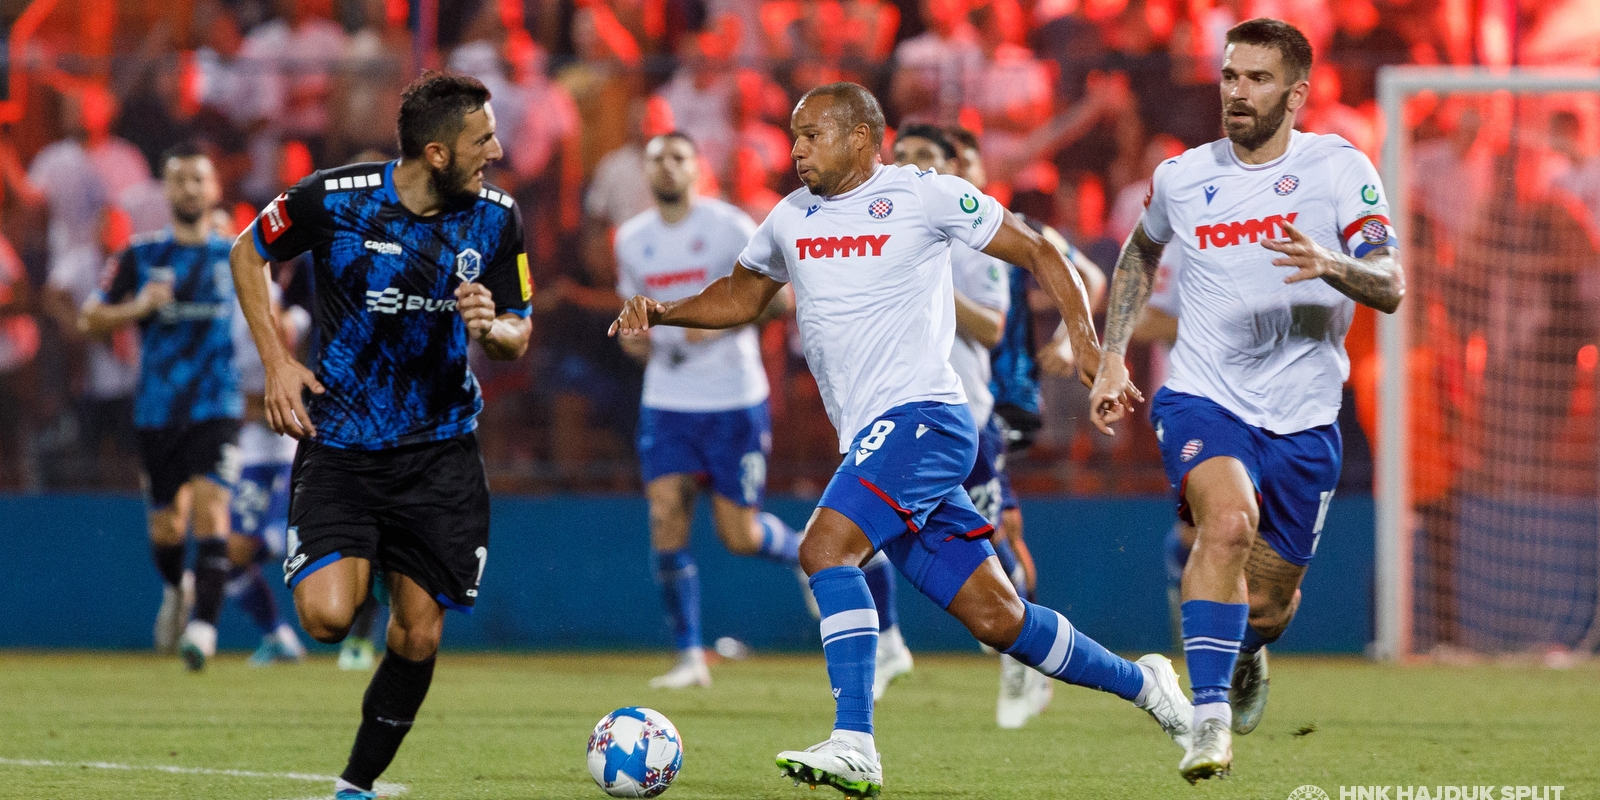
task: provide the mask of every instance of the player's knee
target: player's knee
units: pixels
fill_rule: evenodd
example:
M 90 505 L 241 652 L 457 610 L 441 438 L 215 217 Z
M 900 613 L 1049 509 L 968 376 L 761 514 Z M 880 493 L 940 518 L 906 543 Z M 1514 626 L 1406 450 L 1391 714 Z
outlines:
M 1199 533 L 1197 547 L 1208 551 L 1225 553 L 1246 557 L 1253 545 L 1257 532 L 1256 516 L 1247 508 L 1233 508 L 1211 512 L 1199 521 Z
M 389 637 L 388 647 L 404 658 L 414 661 L 420 661 L 432 657 L 439 649 L 442 637 L 442 626 L 426 625 L 418 625 L 410 628 L 402 629 L 402 635 Z
M 982 643 L 998 650 L 1005 650 L 1015 643 L 1021 632 L 1025 616 L 1025 609 L 1021 600 L 1014 596 L 1003 602 L 994 602 L 971 614 L 963 622 L 975 638 Z
M 1265 635 L 1277 635 L 1282 633 L 1292 620 L 1301 599 L 1301 593 L 1298 589 L 1289 597 L 1275 594 L 1250 597 L 1249 625 Z
M 347 613 L 325 609 L 296 608 L 301 626 L 314 640 L 326 644 L 335 644 L 341 642 L 347 636 L 353 621 L 353 612 Z
M 726 521 L 719 525 L 719 537 L 731 553 L 742 556 L 752 556 L 761 552 L 759 527 L 752 521 L 743 518 Z

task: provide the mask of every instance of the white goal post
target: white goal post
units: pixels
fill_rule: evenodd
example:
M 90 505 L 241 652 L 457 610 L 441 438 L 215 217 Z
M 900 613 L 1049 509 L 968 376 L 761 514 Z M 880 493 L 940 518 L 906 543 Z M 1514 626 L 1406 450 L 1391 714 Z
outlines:
M 1374 490 L 1376 496 L 1375 639 L 1369 653 L 1378 659 L 1397 660 L 1412 656 L 1416 551 L 1412 536 L 1417 524 L 1411 496 L 1410 396 L 1408 359 L 1411 353 L 1407 310 L 1403 307 L 1399 313 L 1379 316 L 1378 347 L 1382 363 L 1379 399 Z M 1407 129 L 1406 104 L 1420 93 L 1486 95 L 1501 93 L 1515 96 L 1533 93 L 1600 93 L 1600 71 L 1569 71 L 1401 66 L 1383 68 L 1378 75 L 1378 97 L 1385 125 L 1381 170 L 1390 201 L 1393 223 L 1402 240 L 1402 260 L 1418 233 L 1412 231 L 1414 187 L 1408 186 L 1412 130 Z M 1600 626 L 1590 620 L 1588 641 Z

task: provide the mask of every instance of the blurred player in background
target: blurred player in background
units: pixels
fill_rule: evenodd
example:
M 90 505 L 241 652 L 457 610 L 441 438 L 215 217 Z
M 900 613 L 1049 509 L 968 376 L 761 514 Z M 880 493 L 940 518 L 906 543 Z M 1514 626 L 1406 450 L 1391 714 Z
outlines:
M 302 626 L 316 640 L 331 644 L 344 638 L 376 579 L 391 602 L 385 652 L 362 702 L 362 722 L 335 792 L 339 800 L 370 800 L 377 777 L 390 765 L 430 687 L 447 608 L 471 613 L 488 556 L 490 494 L 474 432 L 483 397 L 468 364 L 468 345 L 475 341 L 492 360 L 518 359 L 528 347 L 531 293 L 520 218 L 513 199 L 483 181 L 483 168 L 502 157 L 489 91 L 475 79 L 428 72 L 404 90 L 398 120 L 400 161 L 352 165 L 314 173 L 269 204 L 233 246 L 232 261 L 242 307 L 265 368 L 265 413 L 271 429 L 300 439 L 293 471 L 285 580 L 292 589 Z M 268 261 L 284 261 L 311 252 L 320 348 L 316 373 L 303 366 L 283 347 L 268 288 Z
M 1139 396 L 1121 360 L 1151 290 L 1166 243 L 1176 241 L 1183 264 L 1178 332 L 1168 382 L 1153 399 L 1152 414 L 1169 478 L 1180 497 L 1179 515 L 1198 529 L 1183 577 L 1182 625 L 1194 705 L 1194 738 L 1178 769 L 1191 782 L 1230 772 L 1232 732 L 1249 733 L 1259 722 L 1267 697 L 1265 646 L 1282 634 L 1298 608 L 1300 583 L 1313 554 L 1339 476 L 1342 445 L 1336 419 L 1349 366 L 1342 344 L 1357 301 L 1391 314 L 1404 296 L 1404 281 L 1379 175 L 1365 156 L 1342 138 L 1294 132 L 1295 115 L 1307 101 L 1312 53 L 1304 34 L 1282 21 L 1255 18 L 1229 30 L 1221 83 L 1226 139 L 1189 151 L 1157 168 L 1144 214 L 1122 249 L 1108 313 L 1105 356 L 1090 397 L 1090 413 L 1104 433 L 1130 410 L 1126 398 Z
M 230 499 L 239 471 L 237 439 L 243 409 L 231 329 L 235 303 L 234 283 L 228 269 L 228 240 L 215 232 L 210 215 L 221 195 L 213 162 L 193 142 L 174 147 L 163 156 L 164 183 L 173 221 L 169 228 L 135 238 L 114 263 L 99 293 L 85 303 L 78 322 L 82 331 L 102 337 L 125 325 L 137 323 L 142 331 L 140 377 L 134 410 L 146 491 L 153 558 L 164 583 L 164 596 L 155 627 L 156 649 L 168 652 L 175 644 L 189 670 L 201 670 L 214 652 L 229 563 Z M 186 623 L 183 584 L 187 534 L 192 530 L 197 541 L 193 615 Z
M 225 592 L 262 630 L 262 642 L 247 663 L 262 667 L 276 662 L 298 662 L 304 659 L 305 649 L 293 627 L 281 618 L 277 602 L 263 572 L 262 563 L 285 558 L 291 470 L 295 449 L 294 438 L 273 432 L 266 424 L 264 397 L 266 374 L 243 313 L 234 313 L 232 331 L 236 364 L 245 401 L 245 420 L 239 435 L 240 472 L 232 498 L 230 552 L 232 564 Z M 269 282 L 271 304 L 285 348 L 292 353 L 310 325 L 309 314 L 298 305 L 284 311 L 281 304 L 282 292 L 277 282 Z
M 863 797 L 881 792 L 883 773 L 873 737 L 872 691 L 878 630 L 877 614 L 860 566 L 881 548 L 918 589 L 958 619 L 980 640 L 1062 680 L 1111 692 L 1144 708 L 1178 741 L 1186 737 L 1190 707 L 1166 658 L 1149 655 L 1137 663 L 1119 658 L 1076 630 L 1057 612 L 1023 601 L 999 566 L 987 537 L 993 531 L 961 486 L 977 456 L 977 434 L 960 381 L 947 361 L 956 326 L 948 256 L 951 240 L 1034 270 L 1069 322 L 1085 374 L 1093 374 L 1099 352 L 1082 283 L 1056 249 L 963 179 L 879 164 L 885 122 L 878 101 L 859 84 L 838 83 L 816 88 L 801 99 L 791 118 L 797 172 L 803 183 L 761 225 L 732 272 L 693 297 L 669 303 L 634 296 L 612 328 L 621 335 L 637 335 L 658 324 L 727 329 L 755 320 L 786 282 L 793 280 L 806 355 L 846 455 L 809 522 L 800 557 L 822 612 L 821 635 L 837 710 L 833 734 L 808 750 L 781 752 L 776 761 L 789 777 Z
M 658 579 L 680 657 L 674 669 L 650 682 L 652 689 L 711 685 L 700 627 L 700 578 L 688 541 L 700 481 L 710 486 L 714 528 L 725 546 L 736 555 L 756 556 L 797 568 L 800 536 L 772 513 L 761 511 L 771 440 L 767 379 L 760 355 L 757 326 L 787 309 L 781 294 L 753 324 L 726 330 L 653 329 L 648 336 L 622 338 L 624 349 L 646 365 L 637 446 L 650 510 L 651 539 Z M 695 143 L 684 133 L 668 133 L 651 138 L 645 149 L 645 169 L 655 207 L 626 221 L 617 231 L 614 247 L 618 269 L 618 293 L 625 298 L 640 294 L 662 302 L 691 296 L 728 274 L 757 226 L 743 211 L 719 200 L 694 195 L 701 172 Z

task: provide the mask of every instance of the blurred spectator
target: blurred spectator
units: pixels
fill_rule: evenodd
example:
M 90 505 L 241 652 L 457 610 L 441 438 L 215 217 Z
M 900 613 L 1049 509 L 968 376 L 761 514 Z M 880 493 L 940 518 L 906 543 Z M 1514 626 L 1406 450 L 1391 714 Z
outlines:
M 591 174 L 603 157 L 623 144 L 633 133 L 630 123 L 630 106 L 637 97 L 641 83 L 637 69 L 641 64 L 642 55 L 638 43 L 617 20 L 608 8 L 598 3 L 586 3 L 575 10 L 571 25 L 572 41 L 578 60 L 566 66 L 558 73 L 557 80 L 571 94 L 579 109 L 584 137 L 583 164 L 585 175 Z
M 1313 67 L 1310 82 L 1310 94 L 1306 107 L 1296 116 L 1297 127 L 1307 132 L 1340 135 L 1375 162 L 1379 159 L 1380 137 L 1376 121 L 1372 115 L 1343 103 L 1340 71 L 1324 63 Z M 1369 102 L 1368 106 L 1374 113 L 1377 107 Z
M 509 182 L 522 207 L 535 256 L 542 261 L 554 257 L 558 236 L 577 233 L 581 219 L 581 193 L 583 177 L 581 120 L 575 102 L 565 88 L 547 77 L 548 54 L 527 36 L 512 35 L 507 46 L 513 73 L 515 107 L 507 105 L 507 112 L 522 115 L 516 139 L 507 144 Z
M 746 158 L 742 151 L 751 150 L 766 177 L 784 171 L 792 163 L 791 154 L 792 142 L 787 130 L 767 121 L 764 115 L 776 105 L 783 110 L 779 113 L 788 114 L 788 101 L 782 90 L 772 83 L 760 72 L 753 70 L 739 70 L 736 81 L 737 91 L 735 104 L 736 140 L 741 159 Z
M 658 96 L 647 100 L 636 100 L 630 109 L 627 141 L 620 147 L 607 154 L 596 168 L 584 201 L 583 249 L 585 260 L 609 263 L 611 248 L 609 231 L 628 219 L 648 209 L 651 205 L 650 189 L 643 170 L 643 146 L 649 137 L 675 129 L 675 115 L 667 102 Z
M 1142 155 L 1139 179 L 1125 185 L 1118 191 L 1106 224 L 1106 235 L 1117 242 L 1125 241 L 1142 216 L 1144 208 L 1144 200 L 1149 191 L 1151 178 L 1155 170 L 1162 162 L 1182 154 L 1186 149 L 1177 138 L 1163 133 L 1150 138 Z M 1171 252 L 1177 248 L 1167 248 Z
M 242 47 L 243 56 L 253 69 L 276 71 L 284 83 L 282 107 L 273 110 L 282 136 L 303 141 L 312 152 L 316 164 L 332 163 L 326 151 L 330 121 L 329 100 L 332 93 L 334 73 L 346 53 L 347 37 L 342 27 L 332 20 L 333 0 L 277 0 L 278 16 L 250 31 Z
M 407 24 L 407 5 L 386 0 L 363 0 L 363 25 L 349 39 L 343 67 L 339 72 L 332 93 L 332 157 L 342 162 L 359 151 L 374 149 L 393 154 L 396 148 L 394 122 L 398 117 L 400 91 L 416 71 L 411 64 L 411 37 Z
M 1431 223 L 1447 248 L 1440 255 L 1441 261 L 1451 261 L 1448 248 L 1454 244 L 1487 196 L 1493 179 L 1493 154 L 1486 137 L 1481 136 L 1483 121 L 1479 109 L 1468 101 L 1456 98 L 1442 108 L 1444 136 L 1415 144 L 1412 161 L 1413 179 L 1407 183 L 1414 188 L 1416 199 L 1415 210 Z
M 36 482 L 27 459 L 38 397 L 35 389 L 36 373 L 32 365 L 40 347 L 40 330 L 32 314 L 32 291 L 24 265 L 9 241 L 0 234 L 0 489 L 32 488 Z M 33 196 L 33 192 L 10 140 L 0 140 L 0 184 L 23 196 Z
M 92 91 L 69 94 L 63 98 L 62 128 L 68 135 L 38 152 L 29 168 L 28 181 L 48 204 L 50 265 L 42 304 L 70 349 L 74 367 L 70 380 L 74 395 L 84 400 L 72 428 L 82 432 L 77 439 L 105 480 L 114 482 L 129 475 L 111 476 L 133 451 L 132 394 L 138 379 L 137 345 L 131 329 L 124 329 L 109 342 L 85 341 L 77 329 L 77 311 L 97 288 L 106 251 L 102 242 L 110 194 L 86 145 L 90 139 L 89 124 L 96 124 L 104 134 L 110 127 L 103 104 Z
M 1561 111 L 1552 115 L 1550 137 L 1553 149 L 1566 158 L 1570 165 L 1569 170 L 1555 178 L 1554 185 L 1556 189 L 1576 200 L 1588 218 L 1591 234 L 1600 240 L 1600 158 L 1586 153 L 1581 140 L 1581 125 L 1578 116 L 1569 111 Z
M 1021 153 L 1029 135 L 1045 123 L 1052 111 L 1053 90 L 1049 68 L 1019 43 L 1023 40 L 1025 22 L 1017 0 L 979 0 L 970 17 L 977 31 L 984 57 L 969 104 L 979 115 L 983 151 L 988 158 L 998 163 L 1032 162 L 1014 169 L 1015 175 L 997 171 L 989 176 L 994 180 L 1012 184 L 1012 190 L 1034 190 L 1053 185 L 1056 178 L 1052 167 L 1036 156 L 1030 159 Z
M 768 184 L 768 172 L 762 156 L 750 147 L 741 147 L 737 153 L 731 183 L 730 200 L 759 224 L 783 198 L 771 189 Z
M 736 84 L 730 63 L 727 42 L 718 34 L 708 31 L 684 39 L 680 47 L 681 64 L 671 80 L 657 91 L 657 95 L 670 105 L 680 130 L 693 138 L 703 162 L 709 162 L 719 180 L 729 176 L 735 136 L 733 118 Z
M 962 106 L 973 95 L 973 84 L 982 72 L 984 56 L 975 32 L 967 18 L 967 0 L 921 0 L 921 15 L 927 31 L 900 43 L 894 54 L 895 67 L 890 86 L 891 111 L 899 116 L 899 124 L 920 122 L 943 125 L 956 125 Z
M 1334 19 L 1336 26 L 1326 56 L 1318 60 L 1337 71 L 1342 91 L 1338 99 L 1343 105 L 1357 107 L 1376 98 L 1376 73 L 1380 66 L 1406 63 L 1410 58 L 1410 45 L 1394 25 L 1386 24 L 1373 0 L 1343 0 Z

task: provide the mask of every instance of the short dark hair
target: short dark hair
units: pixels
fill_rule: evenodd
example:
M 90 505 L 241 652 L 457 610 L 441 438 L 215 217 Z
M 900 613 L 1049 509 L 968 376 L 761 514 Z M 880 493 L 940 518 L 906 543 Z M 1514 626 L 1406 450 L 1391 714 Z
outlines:
M 403 158 L 420 158 L 429 142 L 440 142 L 452 145 L 464 127 L 464 117 L 486 105 L 491 99 L 491 92 L 477 79 L 467 76 L 428 70 L 403 90 L 397 125 L 399 147 Z
M 1269 18 L 1257 18 L 1240 23 L 1227 31 L 1225 40 L 1227 44 L 1245 44 L 1272 47 L 1278 50 L 1289 73 L 1286 77 L 1294 81 L 1304 80 L 1309 76 L 1313 59 L 1312 46 L 1302 32 L 1287 22 Z
M 978 136 L 971 130 L 961 126 L 952 126 L 945 129 L 946 134 L 958 151 L 963 148 L 972 150 L 981 154 Z
M 868 89 L 858 84 L 847 82 L 836 82 L 817 87 L 807 92 L 801 99 L 801 104 L 812 97 L 827 96 L 847 112 L 842 119 L 847 130 L 859 124 L 868 124 L 874 145 L 880 148 L 884 140 L 886 121 L 881 105 Z
M 161 154 L 159 164 L 164 172 L 168 163 L 173 159 L 183 159 L 199 157 L 210 157 L 208 150 L 200 140 L 191 138 L 182 140 L 166 148 Z
M 902 140 L 908 138 L 921 138 L 926 139 L 938 147 L 946 159 L 953 159 L 957 157 L 956 147 L 951 141 L 944 130 L 934 125 L 923 123 L 909 123 L 901 127 L 897 133 L 897 140 Z
M 668 132 L 659 134 L 651 138 L 651 140 L 658 139 L 682 141 L 688 145 L 695 154 L 698 155 L 698 146 L 694 140 L 685 132 L 678 130 L 673 130 Z

